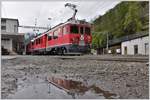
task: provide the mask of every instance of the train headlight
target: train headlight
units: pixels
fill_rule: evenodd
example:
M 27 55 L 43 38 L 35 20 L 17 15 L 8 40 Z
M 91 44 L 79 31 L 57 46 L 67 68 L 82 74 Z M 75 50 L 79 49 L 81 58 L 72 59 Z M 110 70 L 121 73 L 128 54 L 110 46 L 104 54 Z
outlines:
M 80 40 L 84 40 L 84 36 L 82 35 L 81 34 Z
M 92 41 L 91 37 L 89 36 L 87 37 L 88 43 L 91 43 Z

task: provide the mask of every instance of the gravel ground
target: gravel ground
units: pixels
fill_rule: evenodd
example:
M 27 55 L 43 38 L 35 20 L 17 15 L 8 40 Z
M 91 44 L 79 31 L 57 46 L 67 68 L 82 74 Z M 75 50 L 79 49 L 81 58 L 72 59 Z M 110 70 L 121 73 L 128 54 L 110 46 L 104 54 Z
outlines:
M 118 95 L 120 99 L 137 99 L 135 98 L 142 99 L 148 99 L 149 97 L 149 76 L 148 67 L 144 61 L 140 62 L 135 60 L 134 62 L 127 58 L 131 58 L 136 59 L 133 57 L 129 57 L 125 56 L 125 58 L 122 55 L 121 58 L 125 59 L 126 57 L 127 60 L 123 61 L 119 61 L 120 57 L 121 56 L 101 56 L 85 55 L 83 56 L 19 56 L 14 59 L 2 59 L 1 74 L 2 78 L 1 79 L 1 88 L 2 97 L 3 99 L 7 98 L 10 94 L 14 94 L 17 90 L 18 92 L 19 87 L 23 87 L 31 85 L 28 81 L 29 77 L 35 76 L 40 78 L 44 80 L 47 76 L 52 76 L 69 79 L 80 81 L 87 80 L 88 84 L 96 84 L 96 85 L 101 87 L 102 89 L 110 91 Z M 114 61 L 106 60 L 112 58 L 114 58 L 115 60 L 115 57 L 119 59 Z M 144 57 L 137 57 L 137 59 L 141 58 L 142 59 L 148 59 Z M 106 58 L 103 61 L 102 58 Z

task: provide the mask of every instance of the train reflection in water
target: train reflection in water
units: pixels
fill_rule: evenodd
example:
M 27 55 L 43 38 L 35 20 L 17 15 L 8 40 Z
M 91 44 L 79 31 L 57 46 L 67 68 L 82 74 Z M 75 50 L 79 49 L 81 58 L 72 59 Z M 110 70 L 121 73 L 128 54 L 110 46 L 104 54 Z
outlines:
M 105 91 L 98 87 L 94 85 L 88 86 L 87 82 L 86 81 L 84 82 L 69 80 L 59 78 L 51 77 L 49 78 L 48 79 L 49 84 L 50 82 L 49 87 L 49 93 L 51 93 L 51 85 L 53 85 L 63 90 L 69 94 L 67 95 L 71 95 L 73 99 L 74 98 L 75 100 L 75 98 L 86 95 L 86 93 L 90 91 L 91 94 L 94 94 L 92 93 L 99 95 L 97 96 L 103 97 L 107 99 L 109 99 L 116 98 L 117 96 L 116 94 L 112 93 L 108 92 L 110 91 Z

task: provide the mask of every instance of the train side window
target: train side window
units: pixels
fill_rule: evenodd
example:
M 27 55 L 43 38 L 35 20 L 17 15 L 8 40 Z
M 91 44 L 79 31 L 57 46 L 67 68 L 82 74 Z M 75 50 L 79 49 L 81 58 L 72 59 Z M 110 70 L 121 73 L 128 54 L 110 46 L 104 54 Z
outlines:
M 56 31 L 58 30 L 54 31 L 53 38 L 56 39 L 58 38 L 58 31 Z
M 36 39 L 36 46 L 38 43 L 38 39 Z
M 40 39 L 37 39 L 37 44 L 40 44 Z
M 67 34 L 67 28 L 65 27 L 63 27 L 63 35 Z
M 43 42 L 42 39 L 43 38 L 40 39 L 41 43 Z
M 39 45 L 41 41 L 40 42 L 40 37 L 39 40 Z
M 85 34 L 91 35 L 90 34 L 90 29 L 91 28 L 87 27 L 85 29 Z
M 58 30 L 58 37 L 62 37 L 62 29 L 61 26 Z
M 49 42 L 52 38 L 52 34 L 51 33 L 46 36 L 48 36 L 48 40 Z
M 41 42 L 41 38 L 39 38 L 39 45 Z
M 72 25 L 70 28 L 70 33 L 79 33 L 78 26 L 76 25 Z
M 81 34 L 85 33 L 83 31 L 83 27 L 80 27 L 80 34 Z

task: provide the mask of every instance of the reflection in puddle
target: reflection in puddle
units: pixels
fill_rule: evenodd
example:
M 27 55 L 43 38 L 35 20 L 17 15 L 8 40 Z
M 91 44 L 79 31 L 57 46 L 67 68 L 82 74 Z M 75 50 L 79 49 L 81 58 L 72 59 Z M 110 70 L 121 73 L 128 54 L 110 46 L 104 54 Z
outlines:
M 49 82 L 59 88 L 64 90 L 65 91 L 70 95 L 72 95 L 72 98 L 76 98 L 75 95 L 77 95 L 77 97 L 85 95 L 88 91 L 89 92 L 92 94 L 96 94 L 94 95 L 99 94 L 101 94 L 98 96 L 102 96 L 107 99 L 108 99 L 112 98 L 110 99 L 117 97 L 117 95 L 113 93 L 108 92 L 110 91 L 105 91 L 98 87 L 94 85 L 90 86 L 88 86 L 87 82 L 84 83 L 82 82 L 70 80 L 67 80 L 58 78 L 50 77 L 52 78 L 48 78 L 48 82 Z
M 57 78 L 52 77 L 47 79 L 49 81 L 44 81 L 44 80 L 37 77 L 32 78 L 30 77 L 28 82 L 24 82 L 24 84 L 29 85 L 26 87 L 21 87 L 16 90 L 18 90 L 15 94 L 11 94 L 6 98 L 9 99 L 73 99 L 71 98 L 76 99 L 97 99 L 114 98 L 118 98 L 116 94 L 110 93 L 109 91 L 105 91 L 94 85 L 90 86 L 88 86 L 87 82 L 82 82 L 70 80 L 68 80 Z

